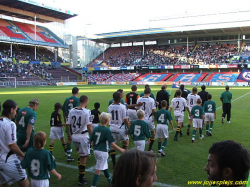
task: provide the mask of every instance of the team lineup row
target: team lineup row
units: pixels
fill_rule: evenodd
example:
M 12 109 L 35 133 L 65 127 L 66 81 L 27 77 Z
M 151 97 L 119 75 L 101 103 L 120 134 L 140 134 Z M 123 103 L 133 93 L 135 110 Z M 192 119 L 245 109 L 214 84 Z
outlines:
M 64 148 L 68 156 L 68 161 L 72 161 L 71 154 L 71 140 L 79 154 L 79 185 L 83 185 L 88 183 L 84 177 L 87 157 L 90 153 L 89 144 L 90 140 L 94 149 L 94 153 L 97 161 L 95 174 L 93 179 L 92 186 L 96 186 L 100 175 L 100 171 L 104 170 L 105 175 L 111 185 L 112 181 L 107 168 L 108 148 L 106 144 L 106 139 L 111 146 L 110 153 L 114 167 L 116 163 L 115 156 L 115 148 L 122 152 L 128 148 L 128 133 L 130 134 L 135 143 L 137 149 L 144 151 L 145 147 L 145 139 L 149 137 L 149 151 L 151 151 L 155 138 L 155 127 L 154 120 L 157 121 L 156 138 L 158 138 L 158 153 L 165 157 L 164 149 L 168 142 L 168 123 L 170 123 L 174 131 L 170 110 L 174 110 L 174 117 L 178 124 L 175 139 L 176 141 L 179 133 L 181 134 L 181 128 L 184 117 L 184 108 L 187 109 L 190 115 L 190 122 L 187 135 L 189 131 L 193 116 L 193 134 L 192 143 L 195 138 L 196 128 L 200 128 L 200 137 L 203 137 L 202 132 L 202 122 L 204 119 L 204 112 L 201 100 L 197 95 L 197 88 L 193 87 L 192 94 L 188 94 L 187 101 L 181 97 L 184 91 L 176 90 L 176 97 L 172 99 L 169 113 L 168 106 L 169 94 L 165 94 L 166 87 L 162 86 L 163 95 L 167 95 L 166 100 L 160 100 L 157 93 L 156 101 L 149 96 L 153 94 L 147 85 L 141 98 L 135 93 L 137 88 L 134 84 L 131 92 L 127 94 L 125 100 L 129 105 L 121 104 L 122 91 L 115 92 L 108 108 L 108 112 L 101 115 L 98 109 L 100 103 L 95 103 L 95 110 L 90 111 L 86 108 L 88 104 L 88 96 L 77 97 L 79 89 L 75 87 L 72 90 L 73 96 L 66 99 L 63 106 L 59 103 L 55 103 L 55 110 L 51 116 L 50 150 L 52 154 L 54 139 L 61 139 Z M 39 105 L 38 99 L 32 99 L 28 106 L 19 110 L 16 120 L 18 124 L 18 132 L 17 145 L 24 152 L 28 151 L 25 156 L 22 162 L 22 166 L 28 169 L 30 175 L 33 183 L 38 183 L 41 187 L 41 181 L 46 182 L 42 186 L 48 185 L 48 174 L 40 174 L 37 167 L 42 165 L 39 159 L 31 159 L 28 155 L 37 155 L 31 151 L 43 150 L 46 138 L 46 134 L 40 132 L 34 136 L 34 126 L 36 119 L 36 110 Z M 204 103 L 205 113 L 211 114 L 204 120 L 209 123 L 214 121 L 216 108 L 215 103 L 211 101 L 211 94 L 208 97 L 208 104 Z M 67 146 L 64 140 L 63 129 L 64 124 L 62 124 L 60 112 L 62 108 L 68 135 Z M 55 164 L 52 156 L 47 150 L 48 160 L 53 167 L 48 169 L 60 179 L 62 177 L 54 170 Z M 115 143 L 122 140 L 123 148 L 119 148 Z M 207 128 L 207 135 L 211 135 L 212 122 L 210 126 L 210 132 Z M 8 115 L 13 119 L 15 111 L 14 110 Z M 6 159 L 10 160 L 9 152 L 6 152 Z M 24 165 L 26 159 L 32 162 L 28 164 Z M 161 109 L 156 112 L 156 103 Z M 110 129 L 104 127 L 110 124 Z M 18 152 L 19 156 L 23 157 L 24 155 Z M 12 104 L 7 102 L 7 105 L 15 106 Z M 34 148 L 32 148 L 34 139 L 35 141 Z M 92 128 L 92 126 L 98 126 L 97 128 Z M 45 167 L 44 173 L 48 170 Z M 14 130 L 12 127 L 12 135 Z M 13 182 L 13 178 L 9 181 Z M 164 141 L 162 145 L 162 138 Z M 41 158 L 45 163 L 45 160 Z M 187 105 L 188 100 L 189 106 Z

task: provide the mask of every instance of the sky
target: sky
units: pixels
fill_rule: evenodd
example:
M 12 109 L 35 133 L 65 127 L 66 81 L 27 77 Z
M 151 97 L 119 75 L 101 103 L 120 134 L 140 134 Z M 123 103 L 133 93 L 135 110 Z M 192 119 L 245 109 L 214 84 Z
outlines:
M 154 0 L 156 1 L 148 0 L 106 0 L 35 0 L 53 6 L 67 9 L 79 15 L 77 17 L 70 19 L 70 29 L 72 34 L 80 36 L 128 30 L 132 30 L 145 29 L 155 27 L 167 27 L 171 20 L 177 24 L 179 20 L 173 19 L 168 19 L 166 18 L 179 17 L 183 17 L 193 15 L 199 15 L 215 13 L 221 13 L 233 10 L 234 11 L 238 11 L 250 7 L 250 1 L 246 0 L 239 0 L 235 1 L 229 0 L 172 0 Z M 151 20 L 158 20 L 163 17 L 165 21 L 161 22 Z

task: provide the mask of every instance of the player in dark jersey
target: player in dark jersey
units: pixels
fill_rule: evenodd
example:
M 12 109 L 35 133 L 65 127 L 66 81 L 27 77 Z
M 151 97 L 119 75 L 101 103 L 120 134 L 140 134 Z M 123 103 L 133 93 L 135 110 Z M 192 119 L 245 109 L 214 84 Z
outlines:
M 77 87 L 73 87 L 72 92 L 72 96 L 68 97 L 64 102 L 62 110 L 63 110 L 63 115 L 65 124 L 66 124 L 69 112 L 72 108 L 77 107 L 80 105 L 80 101 L 77 97 L 79 93 L 79 89 Z M 72 134 L 71 127 L 70 130 L 70 134 L 71 132 L 70 136 L 68 133 L 67 146 L 67 151 L 68 157 L 67 161 L 70 162 L 75 160 L 71 157 L 72 148 L 71 150 L 71 139 L 69 139 L 69 135 L 70 137 Z
M 162 100 L 166 100 L 167 101 L 167 105 L 166 110 L 168 110 L 169 103 L 169 99 L 170 97 L 168 93 L 167 91 L 166 93 L 166 85 L 162 85 L 161 88 L 161 90 L 157 92 L 156 99 L 156 100 L 158 103 L 158 108 L 160 111 L 161 107 L 161 102 Z
M 125 98 L 125 104 L 126 102 L 128 106 L 133 106 L 137 104 L 137 101 L 140 96 L 138 96 L 140 95 L 136 93 L 137 89 L 137 86 L 136 85 L 132 85 L 131 90 L 133 91 L 129 93 L 128 93 Z M 138 119 L 137 117 L 136 108 L 134 107 L 130 107 L 128 110 L 129 121 L 132 122 Z
M 187 97 L 189 93 L 188 93 L 186 89 L 184 89 L 184 85 L 182 85 L 184 84 L 180 85 L 179 89 L 181 90 L 181 97 L 185 99 L 186 101 L 187 99 Z M 177 97 L 176 93 L 174 96 L 175 97 Z
M 206 87 L 207 86 L 203 85 L 201 87 L 202 91 L 198 92 L 198 94 L 202 100 L 202 105 L 203 107 L 204 103 L 209 99 L 207 98 L 209 93 L 205 91 Z
M 94 108 L 96 109 L 91 110 L 92 123 L 92 127 L 93 129 L 98 126 L 100 122 L 99 118 L 101 113 L 99 110 L 100 106 L 100 104 L 101 103 L 97 102 L 94 104 Z
M 51 115 L 50 124 L 51 128 L 50 133 L 50 137 L 51 141 L 49 146 L 49 150 L 52 154 L 53 151 L 54 143 L 56 139 L 60 139 L 62 143 L 62 145 L 66 154 L 67 154 L 67 147 L 65 142 L 64 135 L 63 126 L 65 126 L 65 124 L 62 124 L 61 116 L 60 112 L 62 108 L 62 104 L 60 103 L 55 103 L 54 107 L 54 111 Z

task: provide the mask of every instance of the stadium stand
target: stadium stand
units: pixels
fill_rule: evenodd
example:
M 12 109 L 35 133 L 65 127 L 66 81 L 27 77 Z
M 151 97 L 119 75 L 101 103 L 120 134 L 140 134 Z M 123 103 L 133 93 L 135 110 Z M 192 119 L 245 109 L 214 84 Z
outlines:
M 16 39 L 21 40 L 25 43 L 29 43 L 31 41 L 37 43 L 41 45 L 60 46 L 65 46 L 65 43 L 57 36 L 51 31 L 47 28 L 40 26 L 36 26 L 36 33 L 35 30 L 35 26 L 30 24 L 22 23 L 8 20 L 0 19 L 0 36 L 4 37 L 8 37 L 11 39 Z
M 0 61 L 0 77 L 16 77 L 17 82 L 18 81 L 47 81 L 56 82 L 65 81 L 63 82 L 77 81 L 77 77 L 78 75 L 72 73 L 68 70 L 63 68 L 64 67 L 57 67 L 49 65 L 37 63 L 31 64 L 33 63 L 27 64 L 19 64 L 21 63 L 13 64 L 12 62 L 8 62 Z
M 238 55 L 238 51 L 237 44 L 220 44 L 218 45 L 201 45 L 197 46 L 195 50 L 190 55 L 190 63 L 195 64 L 207 64 L 216 63 L 220 64 L 225 63 L 229 63 L 231 58 L 235 55 Z
M 216 73 L 211 73 L 207 79 L 206 78 L 205 82 L 236 82 L 238 76 L 240 74 L 236 72 L 222 72 L 224 73 L 214 72 Z M 237 81 L 237 82 L 241 82 L 242 81 Z
M 123 74 L 125 73 L 118 73 L 120 74 L 115 74 L 111 77 L 106 80 L 107 81 L 119 82 L 122 81 L 132 81 L 141 75 L 141 73 L 129 73 Z
M 194 46 L 189 46 L 188 52 L 186 46 L 182 46 L 176 47 L 164 45 L 162 46 L 153 45 L 145 46 L 145 52 L 143 56 L 143 46 L 133 46 L 125 47 L 109 48 L 102 54 L 97 57 L 94 61 L 88 65 L 88 67 L 97 66 L 107 66 L 111 67 L 145 65 L 152 66 L 174 64 L 220 64 L 229 63 L 233 56 L 239 55 L 237 45 L 235 44 L 201 45 Z
M 108 79 L 110 77 L 114 75 L 109 73 L 108 73 L 105 73 L 101 74 L 93 74 L 89 75 L 87 79 L 88 79 L 88 83 L 89 82 L 104 81 Z
M 178 73 L 176 74 L 167 81 L 180 82 L 178 81 L 183 82 L 199 82 L 203 80 L 207 75 L 207 73 L 201 73 L 203 74 L 195 73 Z
M 168 79 L 168 78 L 172 76 L 172 73 L 147 73 L 143 75 L 136 79 L 135 81 L 149 81 L 153 82 L 164 81 Z

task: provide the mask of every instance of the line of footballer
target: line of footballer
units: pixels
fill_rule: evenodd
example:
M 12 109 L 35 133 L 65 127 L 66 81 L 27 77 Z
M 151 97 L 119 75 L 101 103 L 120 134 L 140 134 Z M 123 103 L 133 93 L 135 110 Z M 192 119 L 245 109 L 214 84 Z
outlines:
M 54 111 L 51 115 L 50 126 L 51 124 L 49 152 L 53 153 L 55 139 L 60 139 L 66 154 L 68 163 L 75 160 L 71 156 L 71 143 L 73 143 L 79 155 L 78 161 L 79 185 L 85 185 L 89 182 L 84 178 L 87 159 L 90 154 L 90 143 L 93 150 L 110 154 L 114 168 L 116 164 L 116 153 L 115 148 L 123 152 L 128 149 L 129 143 L 129 134 L 133 140 L 137 150 L 145 151 L 145 141 L 147 137 L 149 141 L 148 151 L 153 151 L 152 147 L 156 138 L 158 141 L 158 156 L 166 156 L 164 151 L 169 139 L 168 125 L 169 123 L 174 131 L 173 120 L 171 115 L 172 109 L 174 114 L 174 118 L 177 123 L 177 127 L 174 140 L 178 142 L 178 137 L 183 135 L 182 130 L 185 110 L 187 110 L 189 119 L 187 131 L 187 135 L 190 135 L 191 124 L 193 123 L 192 142 L 195 142 L 196 135 L 196 131 L 199 130 L 199 138 L 203 140 L 204 136 L 202 132 L 205 120 L 206 132 L 206 136 L 212 136 L 213 123 L 216 117 L 216 104 L 212 100 L 212 96 L 206 92 L 204 87 L 202 87 L 203 94 L 198 95 L 196 86 L 192 88 L 192 93 L 188 94 L 185 93 L 183 84 L 177 91 L 169 106 L 169 97 L 159 102 L 158 103 L 151 92 L 149 85 L 145 85 L 145 90 L 140 95 L 136 93 L 138 86 L 132 85 L 130 93 L 126 94 L 125 101 L 123 99 L 124 93 L 122 89 L 117 90 L 117 92 L 113 93 L 113 98 L 109 102 L 108 113 L 103 113 L 99 112 L 100 103 L 96 102 L 92 111 L 85 108 L 88 106 L 88 97 L 84 95 L 78 98 L 79 90 L 76 86 L 72 90 L 72 96 L 66 98 L 64 104 L 56 103 L 54 106 Z M 18 135 L 17 144 L 24 153 L 33 146 L 34 126 L 36 119 L 36 114 L 35 110 L 38 108 L 39 104 L 38 100 L 32 99 L 27 107 L 20 109 L 17 115 L 16 119 L 18 126 Z M 97 161 L 95 175 L 92 182 L 92 186 L 96 186 L 100 176 L 100 171 L 103 170 L 108 181 L 111 185 L 111 178 L 107 168 L 107 155 L 99 153 L 99 155 L 95 153 L 95 157 Z M 106 133 L 105 129 L 97 130 L 100 123 L 109 126 L 110 133 Z M 66 124 L 67 142 L 65 141 L 63 128 Z M 110 114 L 107 119 L 100 122 L 100 115 L 106 116 Z M 123 146 L 120 149 L 115 143 L 120 140 Z M 34 173 L 28 167 L 29 174 L 34 176 Z M 61 109 L 63 112 L 64 123 L 62 124 Z M 208 101 L 201 100 L 204 94 Z M 106 146 L 106 140 L 112 145 Z M 105 155 L 106 161 L 100 161 Z M 157 105 L 161 106 L 157 112 L 156 109 Z M 183 95 L 188 97 L 183 98 Z

